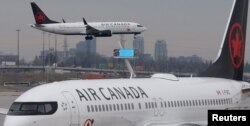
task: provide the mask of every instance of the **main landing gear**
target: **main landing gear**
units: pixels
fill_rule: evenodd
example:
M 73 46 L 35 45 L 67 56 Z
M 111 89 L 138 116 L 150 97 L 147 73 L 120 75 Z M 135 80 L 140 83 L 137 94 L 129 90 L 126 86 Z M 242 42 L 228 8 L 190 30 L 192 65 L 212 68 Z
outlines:
M 85 38 L 85 40 L 92 40 L 93 38 L 93 36 L 89 35 L 88 34 Z

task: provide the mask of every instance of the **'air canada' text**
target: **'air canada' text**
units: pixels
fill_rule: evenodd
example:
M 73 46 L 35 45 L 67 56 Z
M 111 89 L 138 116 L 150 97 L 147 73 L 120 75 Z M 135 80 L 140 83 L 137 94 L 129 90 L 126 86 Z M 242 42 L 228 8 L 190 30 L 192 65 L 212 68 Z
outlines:
M 107 100 L 111 100 L 128 99 L 135 99 L 144 98 L 148 98 L 148 96 L 143 89 L 138 86 L 139 87 L 121 87 L 105 88 L 101 87 L 97 89 L 90 88 L 82 89 L 81 90 L 75 89 L 80 99 L 80 101 L 84 100 L 86 101 L 99 100 L 103 100 L 103 99 Z

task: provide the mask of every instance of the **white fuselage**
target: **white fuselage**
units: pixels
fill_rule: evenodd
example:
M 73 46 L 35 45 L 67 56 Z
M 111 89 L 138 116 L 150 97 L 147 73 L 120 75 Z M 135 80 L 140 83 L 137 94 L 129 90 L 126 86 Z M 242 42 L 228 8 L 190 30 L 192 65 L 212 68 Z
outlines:
M 137 23 L 129 22 L 91 22 L 87 24 L 95 29 L 102 30 L 111 30 L 112 34 L 139 34 L 144 31 L 146 30 L 146 28 Z M 57 34 L 68 35 L 86 35 L 86 27 L 83 22 L 78 22 L 74 23 L 64 23 L 40 24 L 36 25 L 38 24 L 31 25 L 31 27 L 44 31 L 53 33 Z
M 207 111 L 210 109 L 229 109 L 233 107 L 245 106 L 241 104 L 244 99 L 242 96 L 242 87 L 245 83 L 226 79 L 206 78 L 180 78 L 177 80 L 173 80 L 154 78 L 147 79 L 125 79 L 103 80 L 84 80 L 57 82 L 36 87 L 22 94 L 15 102 L 25 103 L 26 102 L 57 102 L 58 107 L 55 113 L 51 115 L 7 115 L 3 126 L 25 126 L 29 125 L 34 126 L 71 126 L 75 125 L 84 126 L 125 126 L 166 125 L 175 124 L 179 122 L 206 122 L 207 118 Z M 94 120 L 92 124 L 83 124 L 90 120 Z

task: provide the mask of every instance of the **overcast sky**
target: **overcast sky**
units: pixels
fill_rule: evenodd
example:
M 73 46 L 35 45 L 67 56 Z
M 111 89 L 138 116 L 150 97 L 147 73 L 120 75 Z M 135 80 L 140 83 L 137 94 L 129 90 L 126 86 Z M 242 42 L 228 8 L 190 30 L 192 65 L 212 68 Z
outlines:
M 217 55 L 219 47 L 221 42 L 232 5 L 233 0 L 35 0 L 39 7 L 53 20 L 59 21 L 63 18 L 68 22 L 77 22 L 82 20 L 82 17 L 85 17 L 87 21 L 126 21 L 137 22 L 148 28 L 147 31 L 142 34 L 145 40 L 145 52 L 153 55 L 155 41 L 159 39 L 164 39 L 168 43 L 168 56 L 189 56 L 196 54 L 207 60 L 213 60 Z M 35 56 L 39 54 L 42 48 L 42 32 L 38 30 L 30 28 L 29 24 L 35 23 L 30 5 L 31 0 L 0 0 L 0 52 L 7 54 L 16 54 L 17 42 L 17 34 L 16 29 L 21 29 L 20 36 L 20 57 L 29 61 L 34 59 Z M 119 40 L 119 36 L 115 35 L 114 37 L 108 38 L 97 38 L 97 49 L 98 53 L 111 56 L 113 52 L 112 50 L 119 47 L 117 41 Z M 69 48 L 75 47 L 76 43 L 77 43 L 85 38 L 82 36 L 69 36 L 68 39 Z M 63 50 L 63 36 L 58 35 L 58 46 L 59 50 Z M 127 42 L 127 47 L 132 47 L 132 43 L 133 35 L 126 36 Z M 246 49 L 246 60 L 250 61 L 250 50 L 248 42 L 247 42 Z M 51 47 L 54 47 L 54 35 L 51 35 Z M 46 42 L 45 48 L 48 49 L 48 35 L 46 35 Z M 247 40 L 250 40 L 250 30 L 248 27 Z

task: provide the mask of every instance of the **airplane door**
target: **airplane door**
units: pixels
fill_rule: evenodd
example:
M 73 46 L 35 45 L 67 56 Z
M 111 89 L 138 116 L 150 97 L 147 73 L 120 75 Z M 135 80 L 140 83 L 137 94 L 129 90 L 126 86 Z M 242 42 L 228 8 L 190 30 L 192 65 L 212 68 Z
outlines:
M 63 94 L 63 95 L 66 99 L 70 107 L 71 114 L 70 119 L 71 117 L 71 121 L 70 126 L 79 126 L 79 111 L 78 106 L 74 97 L 70 92 L 65 91 L 61 93 Z

